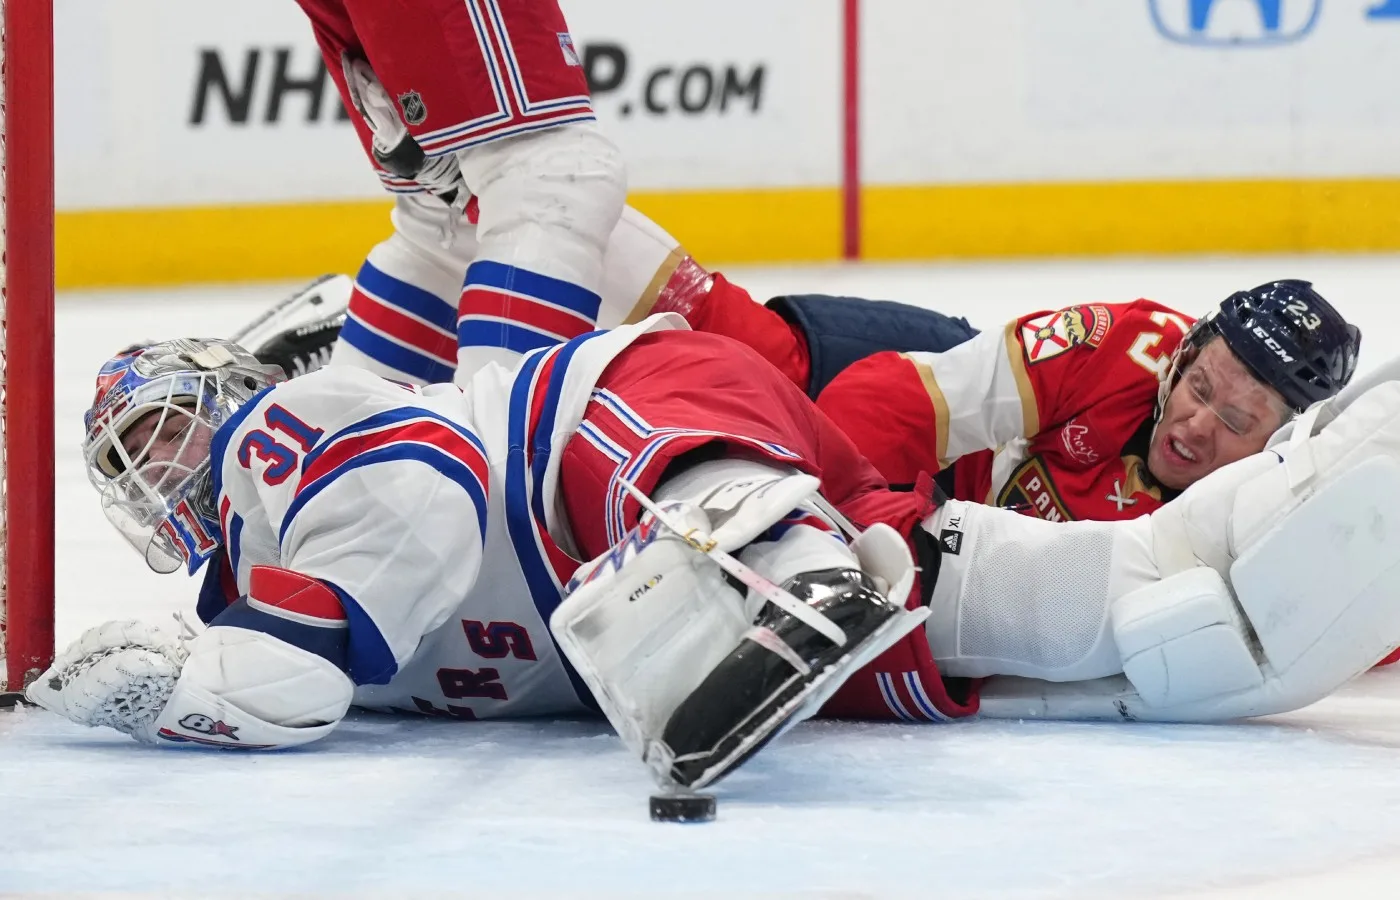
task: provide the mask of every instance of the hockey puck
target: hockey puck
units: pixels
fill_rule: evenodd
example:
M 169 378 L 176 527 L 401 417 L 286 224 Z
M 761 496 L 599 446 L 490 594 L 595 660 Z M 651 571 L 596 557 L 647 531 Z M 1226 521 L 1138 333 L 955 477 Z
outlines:
M 700 823 L 713 821 L 716 816 L 716 801 L 714 795 L 685 793 L 655 795 L 651 796 L 649 806 L 651 819 L 657 822 Z

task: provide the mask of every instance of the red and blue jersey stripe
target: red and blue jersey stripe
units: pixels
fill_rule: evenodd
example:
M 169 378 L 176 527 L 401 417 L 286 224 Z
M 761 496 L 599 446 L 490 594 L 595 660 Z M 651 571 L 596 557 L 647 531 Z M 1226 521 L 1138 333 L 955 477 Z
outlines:
M 576 284 L 489 260 L 473 262 L 467 271 L 458 310 L 457 339 L 459 348 L 478 347 L 500 347 L 522 354 L 576 338 L 594 330 L 601 302 L 599 295 Z
M 302 460 L 301 475 L 294 497 L 283 518 L 279 531 L 279 544 L 284 540 L 291 523 L 306 505 L 345 473 L 365 466 L 394 461 L 413 460 L 426 464 L 461 487 L 471 498 L 476 510 L 480 536 L 484 536 L 486 529 L 489 471 L 485 449 L 477 436 L 465 427 L 429 410 L 416 407 L 400 407 L 371 416 L 342 429 L 316 446 Z
M 210 622 L 210 627 L 234 627 L 263 633 L 325 659 L 343 671 L 370 669 L 370 675 L 381 674 L 384 664 L 378 653 L 367 668 L 357 659 L 353 665 L 348 651 L 350 631 L 344 592 L 326 582 L 289 570 L 268 566 L 254 566 L 251 571 L 248 595 L 237 600 Z M 383 642 L 376 628 L 372 636 Z M 366 683 L 366 679 L 354 678 L 357 683 Z
M 569 366 L 577 350 L 586 342 L 604 333 L 596 331 L 555 347 L 530 354 L 518 369 L 509 399 L 509 453 L 507 459 L 505 509 L 508 532 L 528 588 L 540 618 L 546 623 L 563 598 L 564 587 L 581 563 L 566 554 L 548 533 L 544 506 L 545 480 L 552 452 L 551 439 L 558 429 L 559 404 Z M 593 710 L 598 708 L 589 690 L 562 652 L 558 655 L 580 702 Z
M 586 420 L 579 428 L 580 435 L 603 454 L 620 462 L 610 478 L 607 494 L 606 535 L 611 544 L 623 539 L 629 531 L 631 515 L 638 507 L 636 502 L 622 486 L 622 478 L 635 484 L 663 447 L 676 440 L 719 439 L 727 442 L 752 446 L 774 459 L 792 461 L 795 466 L 803 457 L 779 444 L 750 437 L 716 431 L 652 426 L 615 394 L 605 389 L 594 389 L 590 399 L 603 409 L 625 429 L 645 442 L 627 455 L 621 446 L 607 438 L 602 429 L 594 426 Z
M 895 718 L 909 722 L 931 721 L 936 722 L 948 722 L 953 717 L 940 710 L 925 687 L 919 672 L 911 671 L 897 672 L 879 671 L 875 676 L 882 699 Z
M 254 566 L 250 573 L 248 594 L 232 603 L 209 622 L 210 628 L 231 627 L 260 632 L 323 658 L 346 673 L 355 684 L 385 684 L 397 673 L 397 665 L 392 652 L 375 623 L 349 594 L 333 583 L 274 566 Z
M 357 274 L 340 340 L 408 379 L 422 383 L 446 383 L 452 380 L 456 366 L 455 310 L 449 301 L 429 291 L 385 273 L 366 260 Z

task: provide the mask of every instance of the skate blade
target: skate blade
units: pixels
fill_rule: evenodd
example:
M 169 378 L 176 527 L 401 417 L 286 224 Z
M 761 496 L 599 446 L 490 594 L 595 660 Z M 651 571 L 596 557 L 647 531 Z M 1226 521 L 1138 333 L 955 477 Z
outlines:
M 812 680 L 803 691 L 779 707 L 748 735 L 733 750 L 707 770 L 697 779 L 684 786 L 685 790 L 698 791 L 720 779 L 748 755 L 756 745 L 778 737 L 800 722 L 812 717 L 852 675 L 923 624 L 931 612 L 926 606 L 913 610 L 906 610 L 879 627 L 849 653 Z

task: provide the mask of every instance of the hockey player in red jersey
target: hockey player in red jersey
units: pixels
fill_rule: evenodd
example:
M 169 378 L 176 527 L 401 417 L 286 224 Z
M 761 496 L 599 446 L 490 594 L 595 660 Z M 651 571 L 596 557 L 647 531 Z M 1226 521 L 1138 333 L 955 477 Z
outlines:
M 809 393 L 893 485 L 911 485 L 921 473 L 935 474 L 950 497 L 1006 507 L 1054 521 L 1124 519 L 1143 514 L 1221 466 L 1259 451 L 1277 428 L 1309 404 L 1331 396 L 1351 379 L 1361 334 L 1306 282 L 1284 280 L 1232 295 L 1200 321 L 1146 299 L 1120 304 L 1090 304 L 1033 313 L 980 335 L 963 320 L 900 304 L 817 296 L 780 297 L 761 307 L 742 289 L 687 262 L 693 271 L 660 297 L 656 308 L 682 312 L 694 327 L 746 341 Z

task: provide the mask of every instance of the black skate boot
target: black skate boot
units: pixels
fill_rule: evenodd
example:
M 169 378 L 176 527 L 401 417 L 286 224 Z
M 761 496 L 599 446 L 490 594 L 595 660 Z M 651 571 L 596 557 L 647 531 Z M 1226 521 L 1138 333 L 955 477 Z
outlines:
M 755 623 L 755 630 L 715 668 L 670 716 L 662 738 L 672 758 L 668 773 L 679 786 L 698 789 L 730 772 L 786 727 L 812 715 L 850 675 L 921 624 L 924 619 L 894 604 L 879 592 L 868 575 L 854 568 L 836 568 L 804 573 L 788 580 L 782 587 L 826 616 L 846 633 L 846 645 L 839 646 L 797 618 L 770 604 Z M 776 636 L 792 653 L 768 648 Z M 796 667 L 794 655 L 808 671 Z

